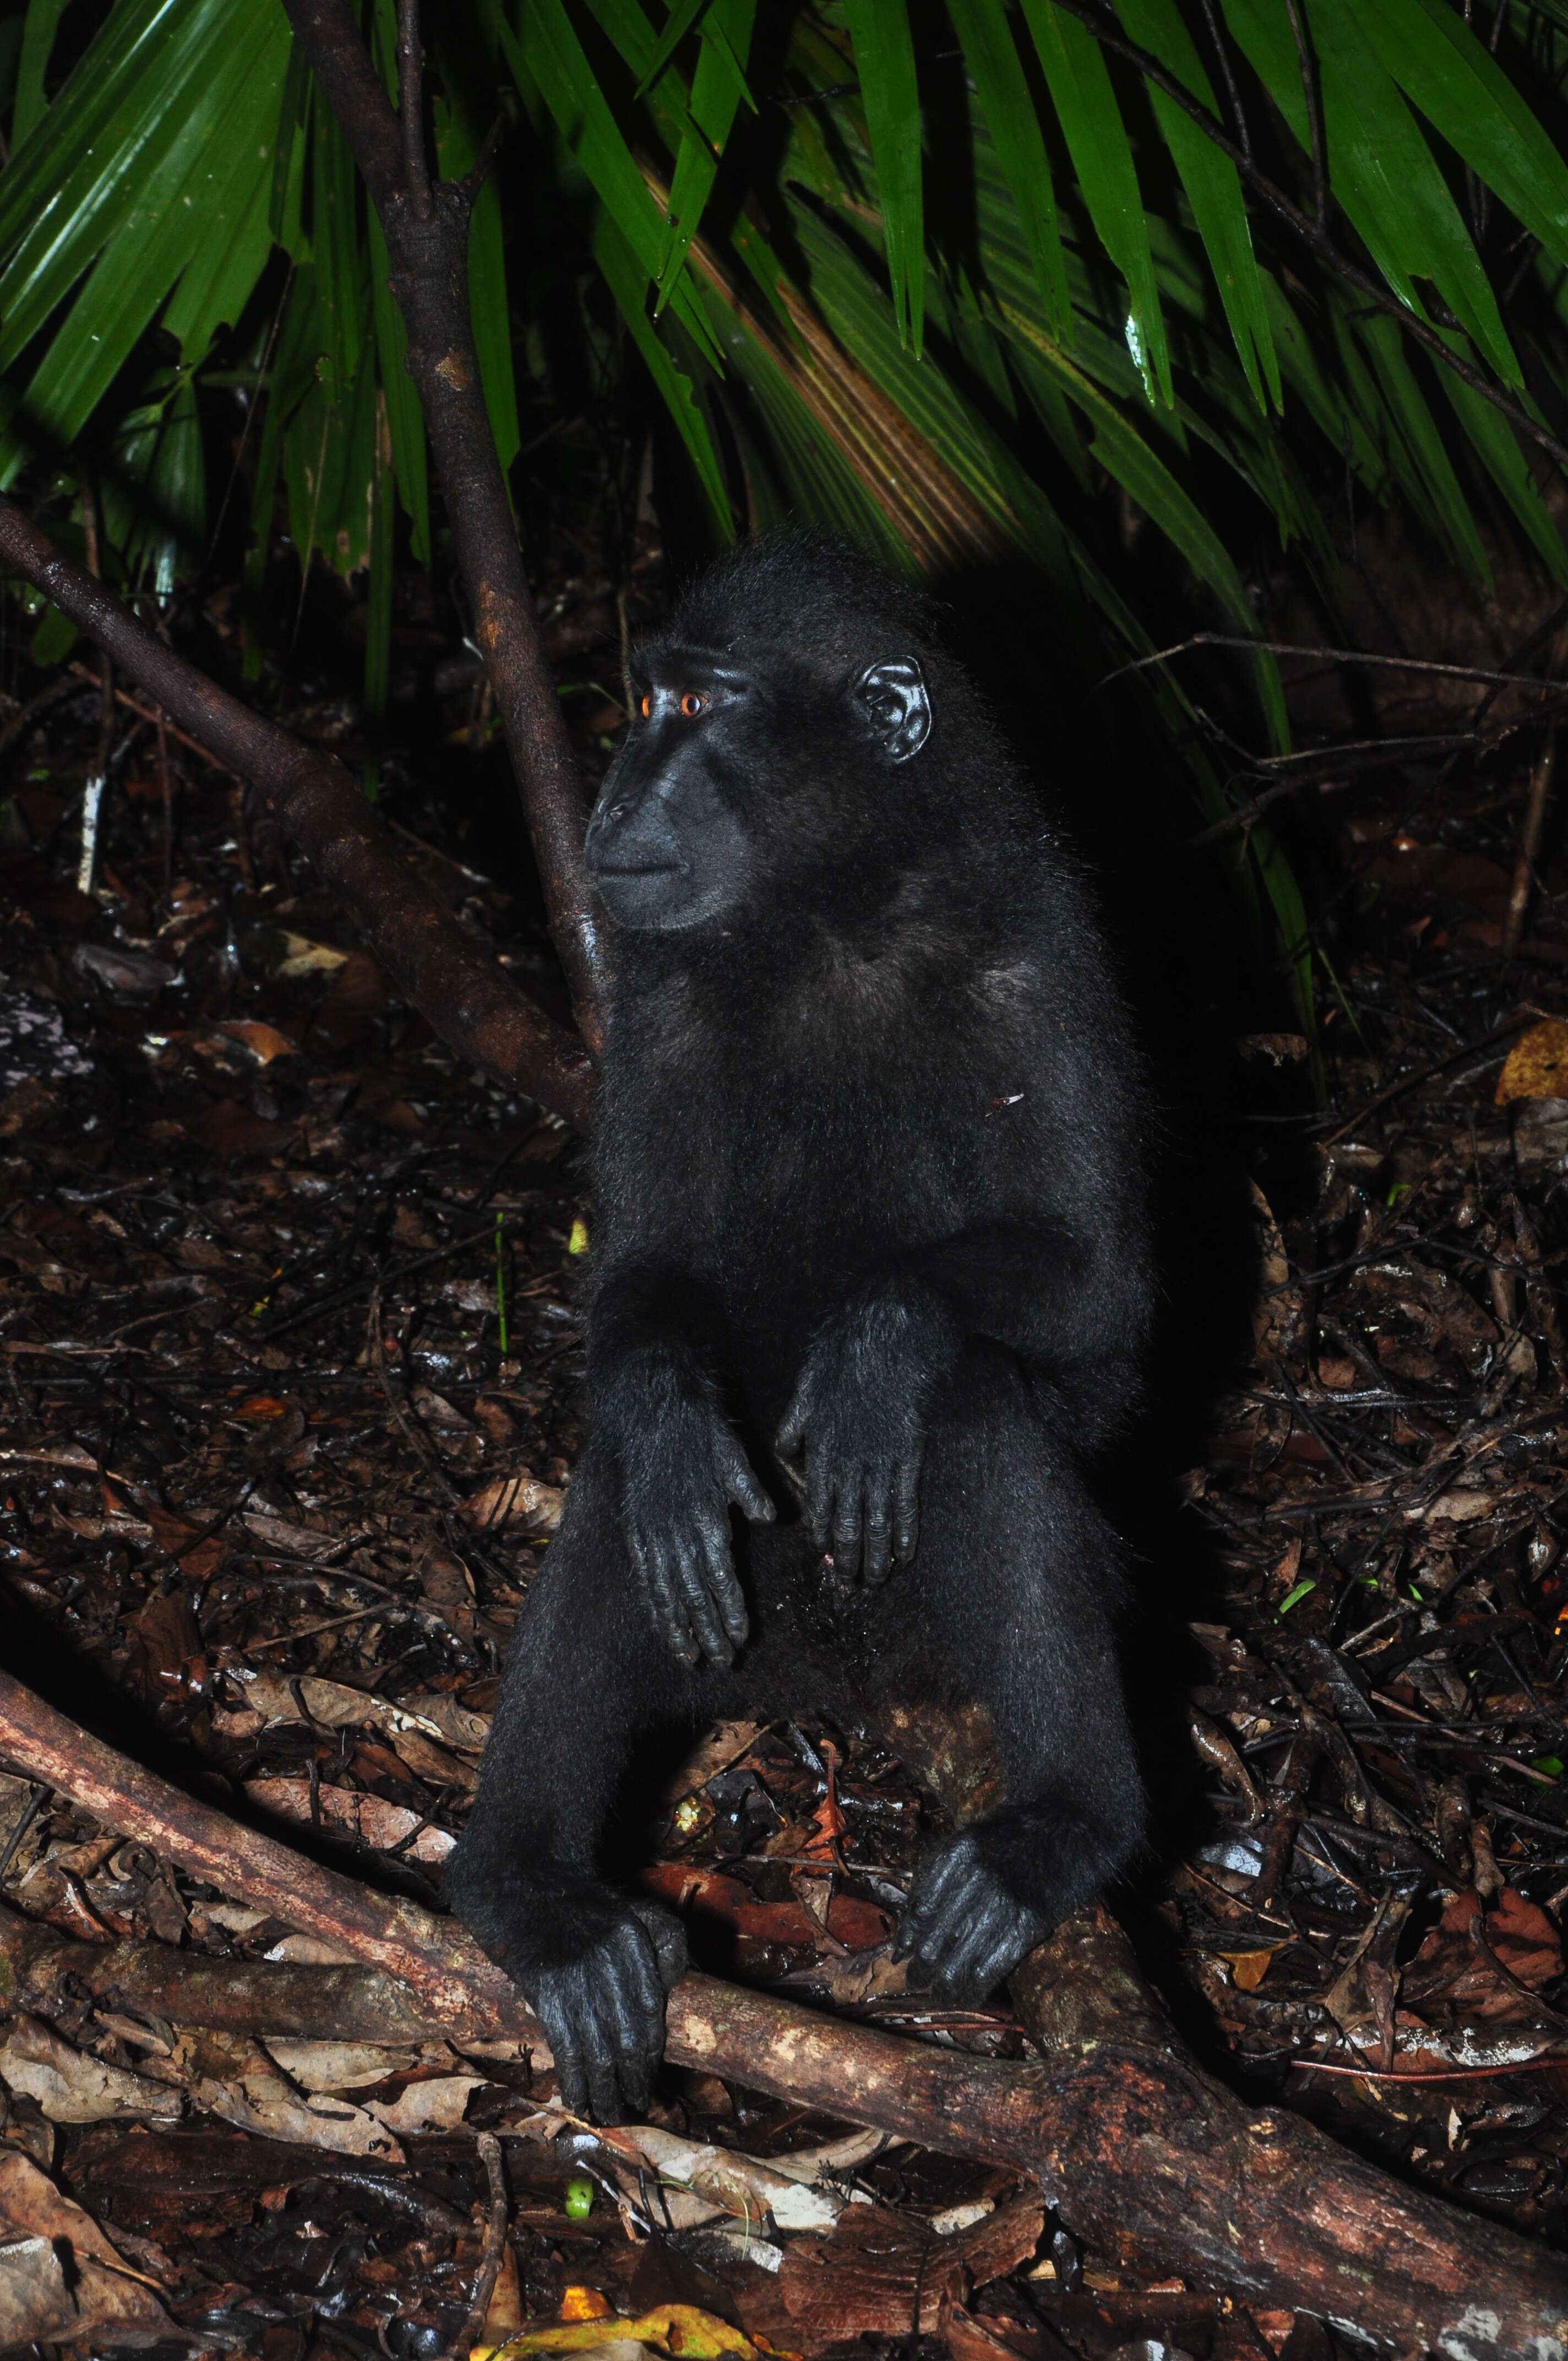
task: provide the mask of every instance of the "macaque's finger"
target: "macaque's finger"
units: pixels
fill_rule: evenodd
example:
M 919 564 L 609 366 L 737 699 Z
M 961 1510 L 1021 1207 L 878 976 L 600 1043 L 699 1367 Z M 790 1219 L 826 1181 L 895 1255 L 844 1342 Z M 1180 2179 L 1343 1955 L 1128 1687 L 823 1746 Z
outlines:
M 685 1927 L 673 1913 L 650 1901 L 634 1897 L 630 1906 L 649 1937 L 663 1989 L 668 1993 L 687 1971 L 688 1954 Z
M 1003 1976 L 1009 1974 L 1020 1957 L 1019 1946 L 1021 1938 L 1032 1948 L 1029 1938 L 1031 1929 L 1014 1914 L 1009 1914 L 1002 1924 L 989 1930 L 991 1938 L 973 1971 L 972 1981 L 981 1998 L 991 1992 Z
M 591 2114 L 598 2123 L 608 2124 L 618 2120 L 621 2112 L 620 2096 L 610 2035 L 608 2026 L 596 2023 L 584 2059 Z
M 638 2113 L 646 2107 L 663 2044 L 663 1993 L 655 1966 L 652 1945 L 640 1925 L 629 1924 L 620 1927 L 612 1939 L 614 1969 L 616 2068 L 621 2090 L 629 2105 Z
M 810 1373 L 808 1369 L 802 1376 L 778 1430 L 774 1444 L 782 1456 L 788 1458 L 795 1456 L 802 1448 L 810 1420 L 812 1389 Z
M 680 1591 L 690 1622 L 704 1653 L 713 1662 L 727 1665 L 733 1661 L 733 1651 L 722 1630 L 706 1578 L 706 1567 L 696 1544 L 683 1537 L 674 1544 L 673 1553 Z
M 749 1617 L 744 1597 L 734 1570 L 728 1530 L 718 1521 L 699 1521 L 698 1532 L 706 1561 L 707 1586 L 731 1644 L 739 1647 L 749 1634 Z
M 727 1498 L 739 1508 L 751 1522 L 773 1522 L 776 1514 L 775 1507 L 758 1479 L 739 1441 L 726 1429 L 717 1438 L 715 1455 L 718 1477 Z
M 918 1460 L 899 1461 L 894 1472 L 894 1553 L 899 1564 L 908 1564 L 915 1554 L 918 1527 Z
M 892 1564 L 891 1532 L 890 1472 L 885 1466 L 875 1466 L 868 1470 L 865 1485 L 863 1574 L 866 1583 L 878 1587 L 888 1578 Z
M 589 2113 L 588 2086 L 583 2061 L 580 2055 L 558 2046 L 553 2037 L 550 2044 L 554 2061 L 558 2097 L 565 2110 L 575 2115 L 584 2116 Z
M 981 1878 L 979 1862 L 972 1845 L 963 1841 L 945 1847 L 917 1873 L 915 1886 L 900 1922 L 893 1956 L 899 1959 L 921 1949 L 921 1937 L 939 1921 L 958 1908 L 970 1885 Z
M 806 1460 L 806 1514 L 813 1538 L 818 1549 L 826 1551 L 829 1548 L 834 1513 L 833 1469 L 826 1453 L 808 1450 Z
M 841 1476 L 832 1529 L 835 1565 L 842 1574 L 853 1575 L 861 1550 L 861 1474 L 859 1468 L 844 1471 Z
M 660 1544 L 643 1536 L 634 1536 L 632 1549 L 656 1619 L 672 1651 L 689 1666 L 695 1666 L 700 1658 L 700 1648 L 677 1596 L 664 1552 Z
M 587 2112 L 588 2092 L 580 2035 L 572 2015 L 555 1991 L 554 1977 L 543 1981 L 529 1996 L 543 2026 L 554 2059 L 558 2097 L 568 2113 L 580 2115 Z

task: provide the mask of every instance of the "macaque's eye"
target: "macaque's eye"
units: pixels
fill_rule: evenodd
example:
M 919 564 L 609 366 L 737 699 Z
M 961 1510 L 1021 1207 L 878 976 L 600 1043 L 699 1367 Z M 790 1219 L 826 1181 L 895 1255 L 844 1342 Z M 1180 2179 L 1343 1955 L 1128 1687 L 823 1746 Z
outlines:
M 641 698 L 640 707 L 641 715 L 644 719 L 650 718 L 652 703 L 651 694 L 645 692 Z
M 683 717 L 694 719 L 705 708 L 708 700 L 699 693 L 688 691 L 682 696 L 680 709 Z

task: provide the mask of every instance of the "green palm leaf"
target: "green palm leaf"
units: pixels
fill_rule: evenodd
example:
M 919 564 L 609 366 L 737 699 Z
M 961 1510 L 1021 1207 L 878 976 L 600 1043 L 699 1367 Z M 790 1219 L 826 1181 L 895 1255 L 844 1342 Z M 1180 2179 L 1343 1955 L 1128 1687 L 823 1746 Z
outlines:
M 925 275 L 920 112 L 914 44 L 905 0 L 847 0 L 846 13 L 861 85 L 883 225 L 889 272 L 900 336 L 919 354 L 923 336 Z
M 1168 406 L 1172 399 L 1170 363 L 1135 167 L 1102 53 L 1090 33 L 1075 19 L 1065 16 L 1047 0 L 1024 0 L 1024 9 L 1074 166 L 1085 206 L 1106 250 L 1124 280 L 1130 305 L 1125 334 L 1151 404 L 1157 396 Z

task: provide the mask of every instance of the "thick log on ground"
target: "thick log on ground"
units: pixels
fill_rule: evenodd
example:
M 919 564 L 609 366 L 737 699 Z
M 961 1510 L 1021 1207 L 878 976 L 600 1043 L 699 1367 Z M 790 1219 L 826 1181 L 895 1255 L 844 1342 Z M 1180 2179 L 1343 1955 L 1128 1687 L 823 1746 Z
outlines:
M 1039 2061 L 1012 2064 L 927 2047 L 702 1976 L 689 1975 L 669 1998 L 668 2048 L 672 2059 L 946 2152 L 1010 2166 L 1032 2175 L 1069 2227 L 1091 2246 L 1127 2261 L 1337 2321 L 1407 2351 L 1432 2347 L 1463 2361 L 1560 2361 L 1568 2348 L 1568 2268 L 1562 2257 L 1402 2186 L 1283 2110 L 1246 2105 L 1197 2065 L 1183 2047 L 1108 1913 L 1081 1912 L 1026 1961 L 1014 1985 L 1023 2021 L 1043 2051 Z M 233 1894 L 354 1954 L 363 1968 L 234 1966 L 122 1943 L 82 1961 L 84 1947 L 6 1916 L 0 1924 L 0 2000 L 47 2013 L 57 1978 L 80 1976 L 93 1992 L 185 2021 L 313 2036 L 402 2040 L 418 2034 L 523 2038 L 549 2053 L 519 1993 L 456 1926 L 324 1868 L 189 1796 L 90 1736 L 9 1676 L 0 1674 L 0 1755 L 93 1815 Z
M 453 1049 L 509 1088 L 522 1091 L 582 1130 L 587 1125 L 594 1083 L 593 1069 L 582 1043 L 521 992 L 499 965 L 425 889 L 412 862 L 340 764 L 310 750 L 226 692 L 180 656 L 85 570 L 60 553 L 10 500 L 0 498 L 0 563 L 34 584 L 223 765 L 253 786 L 283 830 L 359 928 L 400 992 Z

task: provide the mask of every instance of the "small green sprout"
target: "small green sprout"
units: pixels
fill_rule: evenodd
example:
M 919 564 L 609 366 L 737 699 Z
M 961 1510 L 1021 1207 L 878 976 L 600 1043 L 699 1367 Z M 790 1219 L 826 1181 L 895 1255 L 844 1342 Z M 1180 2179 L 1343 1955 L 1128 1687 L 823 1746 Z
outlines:
M 565 2210 L 569 2218 L 576 2220 L 586 2220 L 590 2213 L 594 2196 L 593 2181 L 586 2174 L 576 2174 L 568 2181 L 565 2198 Z
M 1277 1611 L 1278 1616 L 1283 1616 L 1317 1587 L 1316 1579 L 1309 1577 L 1300 1580 L 1289 1590 L 1281 1601 Z

